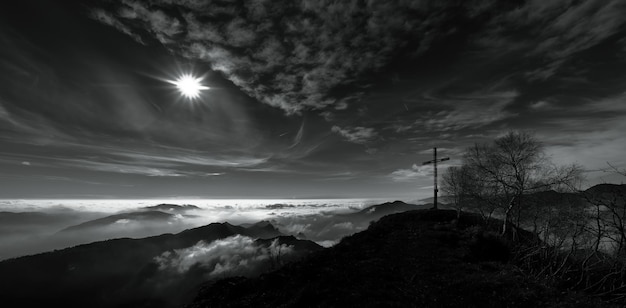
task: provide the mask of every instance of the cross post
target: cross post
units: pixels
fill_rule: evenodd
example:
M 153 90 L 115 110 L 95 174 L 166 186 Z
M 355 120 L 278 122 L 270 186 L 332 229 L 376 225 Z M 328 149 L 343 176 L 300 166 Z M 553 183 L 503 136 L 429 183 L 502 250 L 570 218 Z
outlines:
M 423 165 L 431 164 L 431 162 L 434 166 L 434 202 L 433 209 L 437 209 L 437 203 L 438 187 L 437 182 L 438 184 L 437 177 L 437 162 L 439 162 L 446 161 L 450 159 L 449 157 L 445 157 L 440 159 L 437 159 L 437 149 L 435 146 L 433 149 L 433 160 L 423 162 Z

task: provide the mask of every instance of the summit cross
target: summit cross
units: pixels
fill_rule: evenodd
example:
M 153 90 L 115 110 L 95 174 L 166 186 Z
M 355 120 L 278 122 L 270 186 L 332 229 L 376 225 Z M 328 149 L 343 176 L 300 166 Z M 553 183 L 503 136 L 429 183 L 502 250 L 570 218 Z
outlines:
M 433 209 L 437 209 L 437 197 L 438 193 L 437 178 L 437 162 L 439 162 L 446 161 L 450 159 L 449 157 L 445 157 L 440 159 L 437 159 L 437 149 L 435 146 L 433 149 L 433 160 L 427 161 L 422 163 L 424 164 L 421 165 L 433 164 L 434 166 L 434 202 Z

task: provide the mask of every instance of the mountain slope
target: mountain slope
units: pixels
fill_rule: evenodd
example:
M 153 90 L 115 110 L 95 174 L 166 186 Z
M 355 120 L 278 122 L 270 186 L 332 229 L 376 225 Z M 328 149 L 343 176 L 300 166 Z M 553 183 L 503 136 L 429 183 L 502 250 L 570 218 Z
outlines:
M 0 289 L 4 295 L 0 298 L 0 306 L 7 307 L 60 306 L 65 307 L 111 307 L 130 302 L 136 301 L 142 304 L 155 300 L 151 307 L 169 307 L 183 296 L 174 292 L 184 293 L 184 286 L 191 288 L 206 279 L 203 273 L 208 271 L 201 266 L 192 266 L 188 274 L 162 270 L 157 257 L 173 255 L 177 252 L 196 247 L 204 247 L 216 240 L 226 241 L 237 236 L 246 236 L 252 238 L 268 238 L 282 235 L 273 226 L 265 224 L 255 225 L 246 228 L 225 223 L 214 223 L 209 225 L 184 231 L 177 234 L 167 234 L 139 239 L 124 238 L 92 243 L 46 253 L 7 260 L 0 262 Z M 297 252 L 303 254 L 322 247 L 308 241 L 301 241 L 286 237 L 278 237 L 276 245 L 290 246 Z M 258 252 L 273 244 L 271 240 L 250 243 Z
M 387 202 L 382 204 L 374 205 L 365 208 L 358 212 L 358 214 L 363 215 L 369 215 L 381 217 L 387 215 L 406 211 L 418 209 L 424 209 L 426 206 L 419 206 L 405 203 L 401 201 L 396 201 L 392 202 Z
M 142 209 L 153 211 L 155 210 L 158 211 L 181 212 L 185 212 L 191 210 L 199 210 L 200 208 L 194 205 L 187 204 L 183 205 L 169 204 L 157 204 L 159 205 L 149 206 L 143 207 Z
M 481 219 L 477 216 L 464 213 L 457 225 L 452 222 L 457 213 L 450 210 L 418 210 L 387 216 L 371 225 L 369 229 L 344 239 L 336 246 L 313 254 L 303 260 L 257 278 L 231 278 L 203 288 L 195 300 L 187 308 L 212 307 L 344 307 L 376 306 L 419 307 L 593 307 L 596 303 L 579 295 L 566 295 L 525 277 L 514 267 L 506 264 L 509 253 L 506 244 L 479 231 L 476 226 Z M 533 236 L 518 229 L 519 236 Z
M 58 233 L 81 232 L 89 231 L 92 229 L 100 228 L 112 225 L 117 223 L 120 224 L 127 223 L 131 221 L 143 222 L 160 223 L 166 222 L 173 218 L 173 214 L 163 212 L 157 210 L 145 211 L 116 214 L 92 220 L 74 226 L 66 227 Z

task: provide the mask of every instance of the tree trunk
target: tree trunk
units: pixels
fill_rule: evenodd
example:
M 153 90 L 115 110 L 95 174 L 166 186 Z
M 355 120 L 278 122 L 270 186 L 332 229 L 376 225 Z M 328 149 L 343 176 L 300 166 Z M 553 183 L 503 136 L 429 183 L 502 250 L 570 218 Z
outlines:
M 509 221 L 509 216 L 512 209 L 514 205 L 514 202 L 516 197 L 514 195 L 510 201 L 508 206 L 505 212 L 504 216 L 504 220 L 502 230 L 502 235 L 504 236 L 506 234 L 508 221 Z

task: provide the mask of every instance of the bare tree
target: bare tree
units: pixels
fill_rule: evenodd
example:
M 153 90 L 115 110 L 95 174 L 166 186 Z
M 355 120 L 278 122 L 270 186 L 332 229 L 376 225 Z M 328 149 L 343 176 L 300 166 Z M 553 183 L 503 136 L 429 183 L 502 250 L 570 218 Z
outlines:
M 466 167 L 462 166 L 461 167 L 453 166 L 446 170 L 442 177 L 442 190 L 448 198 L 452 198 L 452 205 L 457 211 L 457 219 L 459 218 L 462 210 L 470 202 L 468 192 L 469 194 L 470 176 Z
M 545 156 L 543 146 L 533 135 L 523 132 L 511 132 L 497 139 L 492 144 L 477 144 L 467 150 L 464 156 L 464 165 L 473 178 L 472 182 L 477 182 L 470 186 L 469 194 L 475 198 L 502 210 L 504 220 L 502 230 L 503 235 L 507 230 L 507 225 L 513 223 L 511 215 L 515 214 L 519 218 L 523 209 L 524 195 L 533 192 L 564 187 L 578 179 L 580 174 L 580 168 L 574 165 L 563 167 L 554 166 Z

